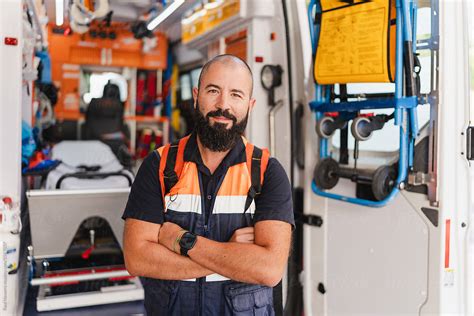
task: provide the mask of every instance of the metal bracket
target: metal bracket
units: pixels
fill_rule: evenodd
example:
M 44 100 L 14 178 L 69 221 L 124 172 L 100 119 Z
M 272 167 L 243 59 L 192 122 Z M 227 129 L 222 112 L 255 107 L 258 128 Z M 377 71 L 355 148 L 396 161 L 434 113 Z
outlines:
M 321 216 L 315 215 L 300 214 L 296 213 L 295 216 L 295 221 L 312 226 L 321 227 L 323 223 L 323 220 Z
M 431 182 L 432 182 L 432 175 L 421 172 L 410 172 L 408 175 L 408 184 L 412 186 L 426 185 Z
M 474 160 L 474 126 L 471 126 L 467 128 L 466 135 L 466 156 L 468 160 Z

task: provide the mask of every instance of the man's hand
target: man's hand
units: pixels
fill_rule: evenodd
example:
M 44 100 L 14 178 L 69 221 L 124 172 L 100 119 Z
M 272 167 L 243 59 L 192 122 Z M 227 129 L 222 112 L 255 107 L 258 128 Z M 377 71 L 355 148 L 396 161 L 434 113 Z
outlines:
M 179 248 L 176 244 L 176 240 L 179 236 L 179 235 L 184 233 L 184 230 L 178 225 L 171 222 L 164 222 L 161 227 L 158 238 L 158 243 L 166 247 L 166 248 L 179 254 Z M 229 242 L 233 242 L 253 244 L 254 242 L 254 227 L 243 227 L 245 228 L 238 229 L 234 232 Z
M 126 219 L 124 233 L 124 255 L 126 267 L 131 275 L 148 277 L 156 279 L 171 280 L 191 279 L 203 277 L 214 273 L 214 271 L 207 269 L 187 258 L 175 253 L 170 252 L 168 248 L 158 243 L 159 235 L 164 243 L 163 239 L 168 233 L 161 235 L 162 225 L 139 220 L 131 218 Z M 171 223 L 165 223 L 166 229 L 177 226 Z M 171 239 L 176 237 L 170 237 Z
M 245 228 L 238 229 L 234 232 L 229 242 L 233 242 L 246 243 L 253 244 L 254 242 L 254 227 L 243 227 Z
M 167 222 L 163 223 L 159 232 L 158 239 L 158 243 L 164 246 L 170 250 L 179 254 L 180 249 L 178 244 L 177 246 L 176 241 L 180 234 L 183 235 L 184 231 L 180 226 L 174 223 L 170 222 Z
M 191 260 L 208 269 L 233 280 L 248 283 L 265 285 L 272 287 L 276 285 L 281 279 L 288 259 L 291 237 L 291 225 L 285 222 L 276 220 L 262 220 L 255 223 L 255 240 L 251 244 L 247 238 L 247 242 L 218 242 L 198 236 L 196 244 L 188 253 Z M 249 228 L 235 233 L 235 238 L 242 240 L 243 235 L 249 235 Z

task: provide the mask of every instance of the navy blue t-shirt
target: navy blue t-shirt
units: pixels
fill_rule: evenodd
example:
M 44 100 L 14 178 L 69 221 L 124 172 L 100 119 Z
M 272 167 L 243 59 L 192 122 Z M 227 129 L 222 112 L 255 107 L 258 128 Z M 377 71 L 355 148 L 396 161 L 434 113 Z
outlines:
M 122 219 L 131 218 L 159 224 L 164 222 L 162 194 L 158 175 L 160 156 L 154 151 L 146 157 L 140 167 L 131 189 L 128 201 Z M 287 176 L 281 164 L 274 158 L 270 158 L 264 177 L 261 193 L 255 200 L 256 210 L 253 218 L 254 222 L 265 220 L 278 220 L 286 222 L 294 226 L 294 219 L 291 187 Z M 219 183 L 230 165 L 245 161 L 245 147 L 243 142 L 239 142 L 226 156 L 212 175 L 209 170 L 203 163 L 197 145 L 195 135 L 191 135 L 185 150 L 185 160 L 195 162 L 198 167 L 203 191 L 205 195 L 205 209 L 208 216 Z

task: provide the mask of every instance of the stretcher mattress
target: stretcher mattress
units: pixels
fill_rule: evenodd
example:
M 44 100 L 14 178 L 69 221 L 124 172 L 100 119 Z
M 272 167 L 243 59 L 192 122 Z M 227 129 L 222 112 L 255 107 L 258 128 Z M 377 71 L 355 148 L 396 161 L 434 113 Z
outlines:
M 130 187 L 133 178 L 133 174 L 122 166 L 112 151 L 109 146 L 99 141 L 63 141 L 54 146 L 52 150 L 52 158 L 63 161 L 57 168 L 49 173 L 46 182 L 46 189 L 84 189 L 125 188 Z

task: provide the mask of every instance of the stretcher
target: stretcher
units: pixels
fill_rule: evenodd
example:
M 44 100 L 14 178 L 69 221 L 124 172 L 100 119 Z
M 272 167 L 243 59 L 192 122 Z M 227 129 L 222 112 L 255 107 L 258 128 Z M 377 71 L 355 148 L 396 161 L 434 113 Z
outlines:
M 61 161 L 58 167 L 47 175 L 46 190 L 61 189 L 69 190 L 74 189 L 126 188 L 131 186 L 134 178 L 132 173 L 124 168 L 113 153 L 109 146 L 99 141 L 63 141 L 54 146 L 52 150 L 52 159 Z
M 39 286 L 36 306 L 38 311 L 45 311 L 142 300 L 144 296 L 143 289 L 138 278 L 130 276 L 125 268 L 122 248 L 123 222 L 121 218 L 133 179 L 133 174 L 121 165 L 109 146 L 99 141 L 63 141 L 52 149 L 52 160 L 62 162 L 48 174 L 44 190 L 31 190 L 27 192 L 31 231 L 32 244 L 29 249 L 30 269 L 30 286 Z
M 314 61 L 315 91 L 315 99 L 309 104 L 316 117 L 316 131 L 319 137 L 319 161 L 314 170 L 312 189 L 315 194 L 329 198 L 371 207 L 382 207 L 392 200 L 406 185 L 409 172 L 413 167 L 414 146 L 418 131 L 416 106 L 433 101 L 428 97 L 424 98 L 419 94 L 417 76 L 420 67 L 416 57 L 416 4 L 408 0 L 345 1 L 329 0 L 311 0 L 308 9 Z M 364 170 L 357 168 L 358 150 L 358 143 L 369 139 L 371 134 L 381 129 L 389 120 L 394 120 L 394 124 L 399 127 L 399 139 L 398 153 L 397 161 L 390 165 L 380 166 L 376 169 Z M 329 141 L 336 130 L 348 129 L 349 122 L 355 142 L 353 167 L 343 166 L 331 156 Z M 347 95 L 345 83 L 395 82 L 395 93 Z M 338 184 L 340 178 L 345 178 L 357 183 L 371 187 L 369 197 L 353 197 L 330 191 Z M 362 110 L 392 109 L 393 113 L 389 115 L 360 113 Z M 334 98 L 336 84 L 339 88 L 339 94 Z

